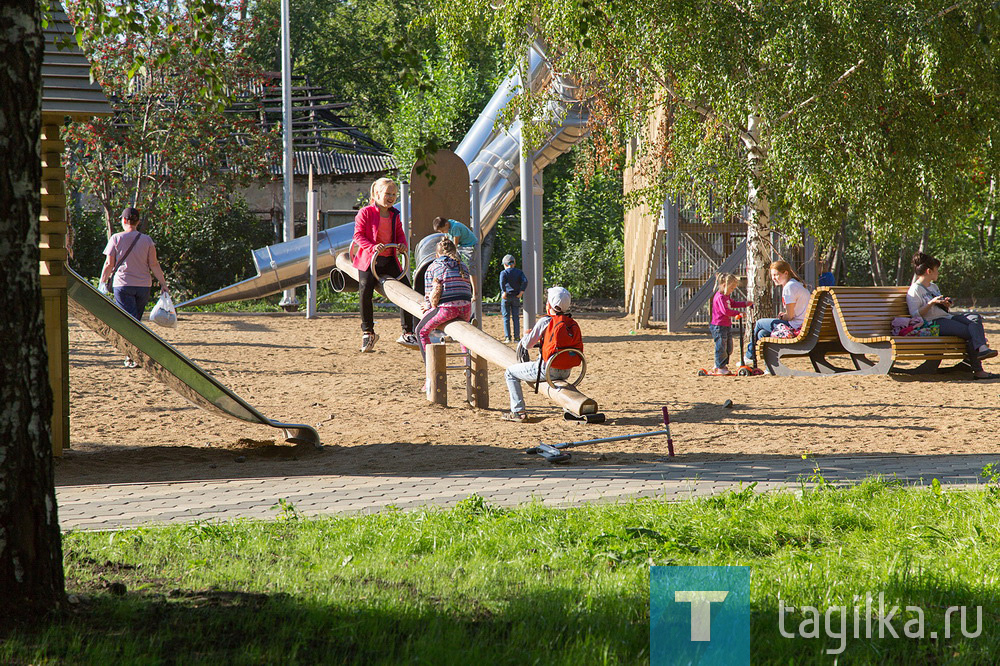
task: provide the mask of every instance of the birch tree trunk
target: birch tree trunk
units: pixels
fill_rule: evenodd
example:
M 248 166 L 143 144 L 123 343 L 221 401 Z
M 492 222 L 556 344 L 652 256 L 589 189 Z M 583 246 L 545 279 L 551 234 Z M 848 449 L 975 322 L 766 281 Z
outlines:
M 0 42 L 0 91 L 0 116 L 6 124 L 2 137 L 4 159 L 0 161 L 0 318 L 0 344 L 5 351 L 0 357 L 0 482 L 0 624 L 33 616 L 60 606 L 65 595 L 60 538 L 54 493 L 50 427 L 52 399 L 49 387 L 39 272 L 40 161 L 42 33 L 38 0 L 6 0 L 0 7 L 0 31 L 6 36 Z
M 748 201 L 750 213 L 747 223 L 747 291 L 750 299 L 754 304 L 750 311 L 750 328 L 756 319 L 774 316 L 769 266 L 771 261 L 770 222 L 770 210 L 766 192 L 761 185 L 763 164 L 766 157 L 766 152 L 760 141 L 760 127 L 761 119 L 755 115 L 751 115 L 748 120 L 748 132 L 751 140 L 748 144 L 748 158 L 750 165 L 750 176 Z

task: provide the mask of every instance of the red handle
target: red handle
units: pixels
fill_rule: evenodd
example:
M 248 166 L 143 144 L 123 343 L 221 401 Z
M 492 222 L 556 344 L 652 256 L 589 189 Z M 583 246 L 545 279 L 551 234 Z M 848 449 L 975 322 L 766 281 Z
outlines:
M 667 433 L 668 455 L 670 457 L 674 457 L 673 441 L 669 429 L 670 420 L 667 406 L 663 406 L 662 409 L 663 420 Z

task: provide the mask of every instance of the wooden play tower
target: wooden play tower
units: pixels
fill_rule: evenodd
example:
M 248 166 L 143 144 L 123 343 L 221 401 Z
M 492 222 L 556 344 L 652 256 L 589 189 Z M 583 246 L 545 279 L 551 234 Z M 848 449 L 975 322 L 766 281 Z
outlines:
M 69 447 L 69 371 L 67 281 L 65 268 L 68 257 L 67 242 L 68 231 L 65 189 L 65 171 L 62 165 L 63 144 L 59 129 L 69 121 L 85 121 L 97 116 L 111 115 L 112 109 L 99 85 L 90 80 L 90 62 L 76 46 L 71 25 L 61 6 L 53 2 L 51 19 L 44 31 L 41 155 L 42 163 L 42 181 L 40 227 L 40 268 L 46 339 L 48 351 L 50 383 L 53 395 L 52 440 L 54 455 L 61 455 L 63 449 Z
M 746 265 L 746 211 L 727 212 L 721 208 L 711 210 L 711 219 L 700 218 L 677 197 L 667 197 L 658 207 L 642 202 L 626 211 L 624 232 L 625 296 L 626 307 L 637 329 L 648 327 L 651 321 L 665 322 L 669 331 L 680 331 L 690 325 L 708 325 L 710 318 L 710 304 L 717 272 L 730 272 L 742 277 L 741 287 L 733 297 L 744 300 Z M 662 104 L 649 118 L 643 136 L 632 139 L 627 147 L 624 193 L 628 195 L 647 186 L 656 176 L 662 162 L 644 148 L 656 144 L 660 133 L 666 130 L 667 114 Z M 789 239 L 772 234 L 773 257 L 788 260 L 809 286 L 816 285 L 815 247 L 811 237 L 803 231 L 801 238 Z M 780 303 L 780 293 L 776 293 L 776 302 Z

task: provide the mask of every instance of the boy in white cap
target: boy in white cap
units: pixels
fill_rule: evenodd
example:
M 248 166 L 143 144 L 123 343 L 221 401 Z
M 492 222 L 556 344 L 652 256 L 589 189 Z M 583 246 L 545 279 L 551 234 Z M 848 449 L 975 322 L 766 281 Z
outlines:
M 536 361 L 527 361 L 510 366 L 504 373 L 510 396 L 510 411 L 502 416 L 504 421 L 525 422 L 527 418 L 521 385 L 522 381 L 535 382 L 545 380 L 547 368 L 551 380 L 564 380 L 568 378 L 573 367 L 580 364 L 582 357 L 572 352 L 555 357 L 558 352 L 565 350 L 583 350 L 582 333 L 570 314 L 571 294 L 564 287 L 551 287 L 547 293 L 546 313 L 518 344 L 519 356 L 541 341 L 541 353 Z
M 525 274 L 515 266 L 515 258 L 509 254 L 501 260 L 504 267 L 499 276 L 501 303 L 501 313 L 503 318 L 504 336 L 504 342 L 509 343 L 514 339 L 520 339 L 520 324 L 521 298 L 527 286 L 527 279 Z

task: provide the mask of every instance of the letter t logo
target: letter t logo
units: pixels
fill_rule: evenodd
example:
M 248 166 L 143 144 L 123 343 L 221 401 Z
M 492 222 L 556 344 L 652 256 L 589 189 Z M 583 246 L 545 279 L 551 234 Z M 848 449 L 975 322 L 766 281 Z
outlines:
M 715 602 L 722 602 L 728 597 L 728 591 L 674 591 L 675 602 L 691 603 L 691 641 L 707 642 L 711 640 L 710 603 Z

